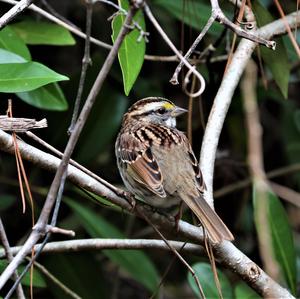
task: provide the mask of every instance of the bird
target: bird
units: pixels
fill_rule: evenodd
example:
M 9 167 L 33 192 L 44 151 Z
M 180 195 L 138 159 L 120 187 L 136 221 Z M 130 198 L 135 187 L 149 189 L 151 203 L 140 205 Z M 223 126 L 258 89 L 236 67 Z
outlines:
M 147 97 L 134 103 L 123 116 L 121 127 L 115 145 L 115 151 L 118 169 L 125 186 L 133 195 L 158 209 L 169 210 L 173 207 L 179 207 L 183 201 L 189 207 L 196 216 L 207 233 L 209 240 L 216 245 L 224 240 L 234 241 L 233 235 L 221 219 L 205 200 L 203 196 L 206 186 L 197 160 L 185 133 L 176 128 L 176 118 L 188 111 L 176 105 L 171 101 L 161 97 Z

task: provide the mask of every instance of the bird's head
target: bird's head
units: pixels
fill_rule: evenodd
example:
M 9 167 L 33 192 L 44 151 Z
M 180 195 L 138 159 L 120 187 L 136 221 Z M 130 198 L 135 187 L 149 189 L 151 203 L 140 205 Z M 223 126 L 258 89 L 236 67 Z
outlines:
M 135 120 L 143 122 L 152 123 L 163 125 L 170 127 L 176 127 L 176 117 L 188 111 L 187 110 L 179 107 L 170 101 L 166 99 L 157 97 L 150 97 L 138 101 L 130 107 L 128 111 L 124 117 L 127 120 Z

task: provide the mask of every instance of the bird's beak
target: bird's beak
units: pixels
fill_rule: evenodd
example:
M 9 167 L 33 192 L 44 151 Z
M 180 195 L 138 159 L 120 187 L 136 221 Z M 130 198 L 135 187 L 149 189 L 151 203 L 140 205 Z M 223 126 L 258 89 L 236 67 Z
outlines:
M 176 106 L 171 113 L 172 118 L 173 117 L 176 117 L 184 113 L 188 112 L 189 111 L 185 109 L 180 107 Z

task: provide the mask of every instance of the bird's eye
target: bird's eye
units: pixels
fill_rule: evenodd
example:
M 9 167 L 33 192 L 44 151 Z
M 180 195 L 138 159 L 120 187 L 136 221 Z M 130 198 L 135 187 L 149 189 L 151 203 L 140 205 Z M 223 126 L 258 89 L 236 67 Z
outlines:
M 164 114 L 166 111 L 166 109 L 162 107 L 163 108 L 159 108 L 157 111 L 157 113 L 162 114 Z

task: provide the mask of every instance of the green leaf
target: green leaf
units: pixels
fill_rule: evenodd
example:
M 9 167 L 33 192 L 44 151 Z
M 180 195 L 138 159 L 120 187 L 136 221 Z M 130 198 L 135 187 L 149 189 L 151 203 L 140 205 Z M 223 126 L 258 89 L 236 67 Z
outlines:
M 67 45 L 74 45 L 75 41 L 69 31 L 63 27 L 49 22 L 41 21 L 36 22 L 31 20 L 26 20 L 21 22 L 11 25 L 14 30 L 16 31 L 26 44 L 37 45 L 56 45 L 60 46 Z
M 49 84 L 36 89 L 31 91 L 23 92 L 16 93 L 18 97 L 27 103 L 38 108 L 50 110 L 63 111 L 68 109 L 68 104 L 63 93 L 61 89 L 57 83 L 52 83 L 54 84 Z
M 199 281 L 203 289 L 206 298 L 219 298 L 218 291 L 215 282 L 212 270 L 211 265 L 207 263 L 200 262 L 195 264 L 192 266 Z M 232 288 L 226 276 L 219 270 L 217 270 L 222 292 L 224 298 L 228 299 L 233 298 L 232 293 Z M 195 281 L 190 272 L 188 274 L 188 281 L 194 292 L 198 298 L 201 298 L 198 288 Z
M 263 298 L 260 296 L 253 290 L 247 285 L 243 282 L 241 282 L 237 284 L 234 289 L 235 298 L 238 299 L 256 299 Z
M 267 205 L 267 209 L 268 213 L 267 217 L 269 224 L 271 236 L 273 253 L 275 258 L 279 265 L 286 282 L 289 287 L 291 291 L 295 296 L 296 292 L 296 283 L 297 279 L 296 262 L 296 256 L 295 249 L 292 232 L 288 219 L 286 212 L 277 196 L 269 190 L 266 195 L 268 200 Z M 258 193 L 257 189 L 254 184 L 253 191 L 254 213 L 257 215 L 259 207 L 260 197 Z M 257 229 L 259 233 L 259 228 L 257 228 Z
M 133 278 L 145 286 L 149 290 L 153 292 L 157 287 L 159 279 L 158 274 L 152 262 L 142 251 L 134 250 L 103 250 L 103 253 L 109 257 L 114 262 L 129 273 Z M 114 238 L 118 238 L 122 239 L 125 238 L 124 234 L 98 214 L 89 208 L 67 198 L 66 202 L 76 213 L 87 232 L 93 237 Z
M 33 276 L 33 282 L 32 280 L 33 287 L 38 287 L 42 288 L 46 287 L 46 283 L 41 273 L 36 269 L 34 269 Z M 23 278 L 22 280 L 22 284 L 26 286 L 30 286 L 30 272 L 27 272 Z M 0 273 L 2 273 L 5 269 L 7 267 L 8 263 L 6 260 L 0 260 Z M 23 271 L 25 267 L 24 266 L 20 266 L 18 269 L 19 273 Z
M 177 19 L 183 22 L 199 31 L 203 29 L 207 22 L 211 14 L 211 6 L 207 3 L 203 3 L 196 1 L 175 0 L 169 1 L 171 0 L 153 0 L 153 4 L 161 7 L 166 10 L 166 11 Z M 214 35 L 219 35 L 223 31 L 223 27 L 215 21 L 208 32 Z
M 29 51 L 29 50 L 24 42 L 15 32 L 11 27 L 12 26 L 8 25 L 0 31 L 0 48 L 7 50 L 16 54 L 22 57 L 27 61 L 31 61 L 31 55 Z
M 52 82 L 60 81 L 64 80 L 68 80 L 68 78 L 62 75 L 55 72 L 43 65 L 39 63 L 35 62 L 29 62 L 25 63 L 18 63 L 0 64 L 0 92 L 20 92 L 32 90 Z
M 15 203 L 16 199 L 16 197 L 12 195 L 6 194 L 0 196 L 0 211 L 4 211 L 10 207 Z
M 270 224 L 270 230 L 271 228 L 273 246 L 276 258 L 284 275 L 286 281 L 293 294 L 296 295 L 296 284 L 297 280 L 296 273 L 296 256 L 294 242 L 291 228 L 288 219 L 286 212 L 282 204 L 278 198 L 274 193 L 270 192 L 269 195 L 269 212 L 268 217 Z
M 120 65 L 122 72 L 124 88 L 125 94 L 128 95 L 139 74 L 143 64 L 145 52 L 145 41 L 143 37 L 140 41 L 138 41 L 140 33 L 136 28 L 130 32 L 124 39 L 118 53 L 118 57 Z M 112 39 L 114 43 L 125 20 L 125 15 L 121 14 L 113 18 L 112 27 L 113 30 Z M 138 23 L 142 28 L 145 32 L 145 22 L 144 17 L 142 11 L 139 11 L 134 18 L 134 21 Z M 118 0 L 119 5 L 126 10 L 128 10 L 128 0 Z
M 270 70 L 276 83 L 284 97 L 287 98 L 288 96 L 288 87 L 290 71 L 289 63 L 288 58 L 287 51 L 282 38 L 276 38 L 276 50 L 274 51 L 265 47 L 266 46 L 260 46 L 260 51 L 262 58 Z M 257 1 L 253 1 L 252 5 L 256 18 L 259 27 L 260 27 L 273 21 L 273 18 L 267 9 L 266 9 Z
M 0 48 L 0 64 L 15 63 L 24 63 L 28 61 L 23 58 L 23 57 L 16 54 L 7 50 Z

